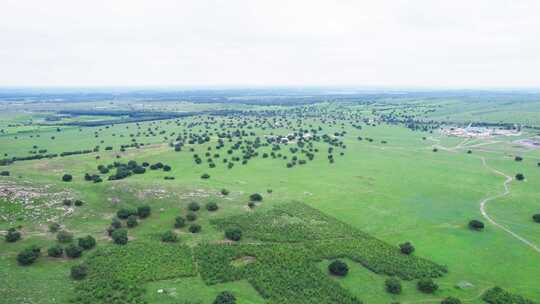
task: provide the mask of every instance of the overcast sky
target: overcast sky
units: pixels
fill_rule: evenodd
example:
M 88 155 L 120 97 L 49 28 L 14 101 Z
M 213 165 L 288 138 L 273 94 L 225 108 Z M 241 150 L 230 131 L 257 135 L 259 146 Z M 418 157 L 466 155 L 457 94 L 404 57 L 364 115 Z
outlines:
M 52 85 L 56 86 L 195 85 L 328 85 L 454 87 L 540 87 L 540 0 L 534 0 L 288 0 L 192 0 L 0 0 L 0 86 Z

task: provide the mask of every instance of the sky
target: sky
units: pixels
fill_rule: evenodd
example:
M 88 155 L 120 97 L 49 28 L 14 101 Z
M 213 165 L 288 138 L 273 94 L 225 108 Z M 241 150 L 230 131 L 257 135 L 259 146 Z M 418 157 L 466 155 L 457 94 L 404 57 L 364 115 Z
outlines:
M 228 85 L 241 86 L 322 85 L 326 86 L 475 87 L 540 87 L 540 0 L 286 0 L 90 0 L 0 0 L 0 86 L 189 86 Z

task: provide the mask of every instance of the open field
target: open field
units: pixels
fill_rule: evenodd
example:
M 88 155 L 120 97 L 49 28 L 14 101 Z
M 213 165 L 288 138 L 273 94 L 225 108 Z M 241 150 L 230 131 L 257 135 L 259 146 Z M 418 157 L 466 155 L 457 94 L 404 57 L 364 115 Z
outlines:
M 540 149 L 516 142 L 537 137 L 539 131 L 538 99 L 509 100 L 516 111 L 507 114 L 507 102 L 502 96 L 489 113 L 479 113 L 488 101 L 439 97 L 429 100 L 410 98 L 382 98 L 301 104 L 263 103 L 227 103 L 212 103 L 155 101 L 147 107 L 162 112 L 228 110 L 241 111 L 228 115 L 203 114 L 169 119 L 109 124 L 95 127 L 65 125 L 69 122 L 123 119 L 104 115 L 70 115 L 58 121 L 44 118 L 60 115 L 56 111 L 84 109 L 83 104 L 24 103 L 0 116 L 0 171 L 9 172 L 9 176 L 0 176 L 0 229 L 5 235 L 10 227 L 21 233 L 21 239 L 12 243 L 2 241 L 0 248 L 0 292 L 5 303 L 211 303 L 221 291 L 231 291 L 240 303 L 438 303 L 449 295 L 468 303 L 486 303 L 482 296 L 496 285 L 513 294 L 540 302 L 540 251 L 540 225 L 531 218 L 540 212 Z M 70 246 L 57 241 L 58 233 L 48 231 L 52 222 L 79 238 L 90 234 L 98 243 L 77 258 L 47 256 L 47 249 L 53 245 Z M 440 128 L 469 123 L 494 124 L 496 128 L 520 127 L 521 135 L 468 138 L 446 136 Z M 127 245 L 116 245 L 106 231 L 120 209 L 135 209 L 142 206 L 151 206 L 151 215 L 137 217 L 137 227 L 126 228 L 127 220 L 120 220 L 129 237 Z M 17 254 L 31 245 L 41 246 L 41 255 L 31 266 L 18 265 Z M 350 270 L 345 278 L 328 274 L 328 265 L 337 258 L 346 262 Z M 417 281 L 430 276 L 440 287 L 430 295 L 417 289 Z M 385 279 L 396 276 L 402 284 L 402 294 L 390 294 L 385 289 Z M 83 280 L 70 279 L 71 266 L 84 264 L 89 272 Z M 239 241 L 226 240 L 224 231 L 238 227 L 243 234 Z M 117 109 L 141 111 L 140 101 L 124 102 Z M 409 241 L 415 246 L 414 254 L 403 254 L 397 245 Z M 179 237 L 177 243 L 162 242 L 162 234 L 170 230 Z M 468 225 L 473 218 L 486 224 L 482 231 L 471 230 Z M 91 101 L 92 110 L 110 103 L 103 101 Z M 495 225 L 480 213 L 482 200 L 486 213 Z M 189 229 L 196 223 L 202 229 L 194 234 Z M 180 215 L 185 225 L 173 226 Z M 510 177 L 505 194 L 505 175 Z M 235 102 L 248 97 L 232 96 Z M 217 203 L 217 210 L 211 210 L 210 203 Z M 192 210 L 194 201 L 201 209 Z M 67 173 L 73 179 L 62 181 Z M 193 212 L 195 220 L 186 219 Z

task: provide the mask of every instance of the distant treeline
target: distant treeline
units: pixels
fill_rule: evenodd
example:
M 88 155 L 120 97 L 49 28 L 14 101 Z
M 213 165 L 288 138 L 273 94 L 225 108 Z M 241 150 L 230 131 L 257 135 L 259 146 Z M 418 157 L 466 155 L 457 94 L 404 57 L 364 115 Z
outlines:
M 77 116 L 108 116 L 119 117 L 118 119 L 114 119 L 95 121 L 76 121 L 64 123 L 62 125 L 73 126 L 82 126 L 91 127 L 108 125 L 130 123 L 149 121 L 171 119 L 183 117 L 187 117 L 201 115 L 218 115 L 216 116 L 232 115 L 241 113 L 240 111 L 226 110 L 207 111 L 189 112 L 161 112 L 139 111 L 118 111 L 96 110 L 64 110 L 57 113 L 59 114 Z

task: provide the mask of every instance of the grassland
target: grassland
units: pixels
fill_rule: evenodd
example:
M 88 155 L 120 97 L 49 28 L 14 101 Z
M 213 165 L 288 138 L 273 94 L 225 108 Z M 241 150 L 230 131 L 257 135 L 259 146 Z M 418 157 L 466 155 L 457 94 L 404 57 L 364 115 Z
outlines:
M 516 144 L 516 138 L 494 138 L 473 140 L 461 145 L 463 138 L 444 137 L 437 128 L 413 131 L 404 124 L 386 120 L 384 115 L 394 111 L 395 116 L 444 117 L 466 122 L 473 118 L 497 123 L 504 112 L 479 116 L 469 116 L 471 106 L 460 113 L 455 102 L 435 102 L 420 107 L 414 100 L 369 105 L 320 103 L 306 106 L 242 106 L 251 111 L 242 116 L 222 117 L 205 116 L 97 127 L 78 127 L 35 123 L 53 112 L 1 114 L 0 154 L 7 158 L 34 155 L 41 150 L 56 153 L 89 149 L 91 153 L 29 161 L 16 161 L 0 169 L 10 171 L 10 176 L 0 178 L 0 190 L 10 191 L 0 197 L 0 231 L 19 226 L 23 240 L 0 245 L 0 290 L 6 303 L 66 303 L 73 301 L 92 303 L 103 278 L 118 282 L 116 294 L 104 288 L 102 301 L 124 303 L 210 303 L 220 290 L 232 291 L 241 303 L 312 303 L 315 298 L 324 303 L 389 303 L 393 301 L 437 303 L 444 297 L 455 296 L 467 303 L 485 303 L 481 296 L 494 285 L 536 301 L 540 300 L 539 269 L 540 254 L 482 218 L 479 206 L 481 199 L 502 193 L 504 179 L 484 166 L 481 157 L 492 167 L 512 176 L 522 172 L 527 179 L 510 182 L 510 194 L 488 202 L 487 211 L 497 222 L 533 243 L 540 245 L 540 225 L 532 221 L 531 216 L 539 212 L 540 150 Z M 33 243 L 46 249 L 57 241 L 47 227 L 53 220 L 79 237 L 90 234 L 98 240 L 97 248 L 84 252 L 81 259 L 41 257 L 31 266 L 17 266 L 16 254 Z M 126 246 L 114 245 L 105 231 L 118 209 L 150 205 L 153 213 L 129 231 L 130 240 Z M 170 164 L 172 171 L 151 170 L 114 181 L 107 180 L 108 174 L 100 174 L 96 166 L 129 161 Z M 242 158 L 258 137 L 273 135 L 285 136 L 301 130 L 322 136 L 319 140 L 308 140 L 295 153 L 288 148 L 297 147 L 298 136 L 274 150 L 275 143 L 255 148 L 257 154 L 242 164 Z M 201 233 L 189 233 L 186 227 L 174 229 L 175 217 L 188 215 L 187 205 L 195 200 L 202 206 L 195 222 L 202 226 Z M 351 269 L 343 279 L 327 275 L 326 265 L 335 258 L 345 259 Z M 416 279 L 432 275 L 441 288 L 427 296 L 416 289 Z M 401 295 L 390 295 L 384 289 L 384 280 L 391 275 L 402 277 L 403 291 Z M 70 267 L 85 262 L 91 270 L 86 279 L 75 282 L 69 278 Z M 243 239 L 232 246 L 224 239 L 223 230 L 233 226 L 242 228 Z M 412 257 L 400 254 L 396 244 L 411 240 L 416 249 Z M 173 229 L 181 240 L 173 245 L 160 242 L 160 234 Z M 218 149 L 220 132 L 245 131 L 229 141 L 224 137 L 223 148 Z M 466 227 L 471 219 L 483 220 L 487 227 L 480 233 Z M 252 193 L 260 193 L 264 199 L 252 208 L 247 206 Z M 83 180 L 86 173 L 103 175 L 103 182 L 95 183 Z M 174 105 L 174 110 L 198 110 L 212 106 Z M 81 199 L 83 206 L 63 206 L 64 198 Z M 207 202 L 217 202 L 219 209 L 210 213 L 204 207 Z M 537 131 L 529 127 L 519 138 L 533 138 Z M 255 262 L 244 265 L 239 257 L 255 256 Z M 287 167 L 295 156 L 307 163 Z M 63 174 L 72 174 L 73 182 L 62 182 Z M 223 161 L 233 162 L 233 157 L 240 157 L 230 170 Z M 243 141 L 243 149 L 231 149 L 236 141 Z M 163 103 L 159 110 L 173 110 L 172 106 Z M 194 153 L 202 159 L 201 165 L 194 162 Z M 208 257 L 216 257 L 215 263 L 204 263 Z M 313 152 L 313 161 L 301 149 Z M 203 143 L 189 140 L 208 137 Z M 536 122 L 525 115 L 527 125 Z M 215 167 L 211 168 L 207 159 L 212 157 Z M 200 179 L 203 173 L 209 173 L 210 179 Z M 515 122 L 517 115 L 502 120 Z M 514 161 L 516 155 L 523 156 L 523 161 Z M 334 141 L 325 141 L 323 134 Z M 97 119 L 91 117 L 69 119 Z

